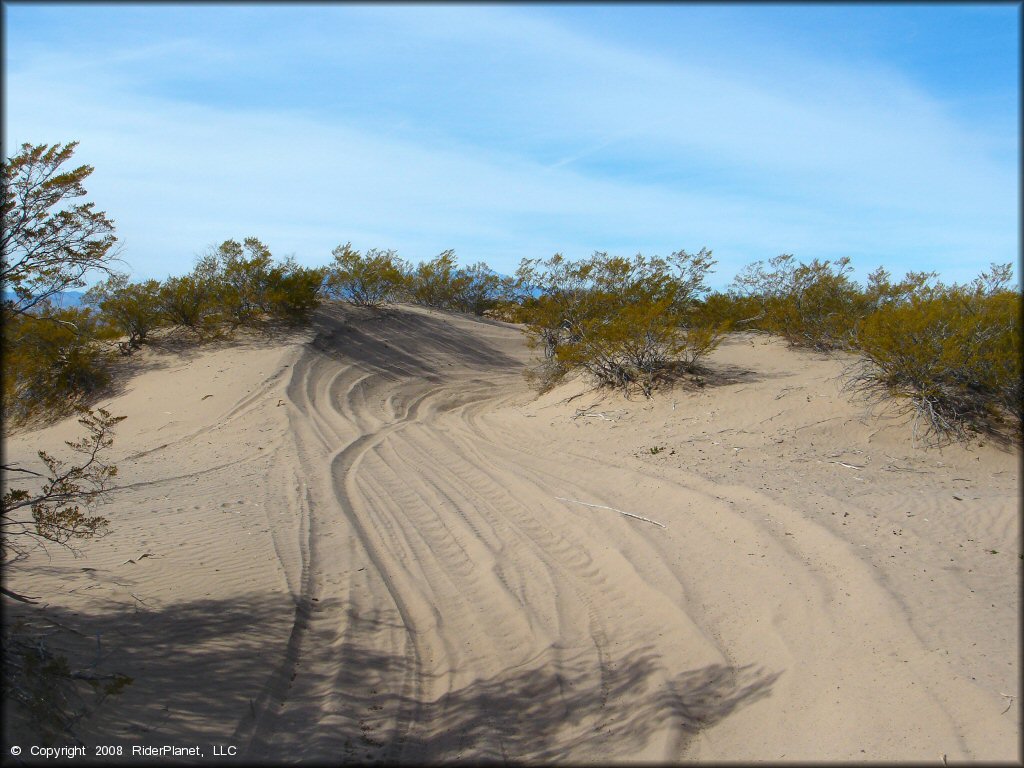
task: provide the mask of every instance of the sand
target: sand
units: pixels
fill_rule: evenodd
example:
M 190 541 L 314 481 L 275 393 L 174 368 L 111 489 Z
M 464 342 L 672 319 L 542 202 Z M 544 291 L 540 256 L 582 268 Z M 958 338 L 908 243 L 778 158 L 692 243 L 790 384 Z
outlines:
M 145 350 L 119 393 L 100 404 L 125 419 L 112 449 L 121 485 L 102 509 L 113 530 L 74 558 L 57 548 L 6 571 L 7 587 L 40 598 L 48 616 L 81 633 L 79 653 L 94 652 L 97 632 L 109 666 L 135 681 L 78 728 L 88 744 L 235 746 L 243 759 L 276 762 L 511 760 L 561 762 L 1020 760 L 1019 643 L 1021 547 L 1018 507 L 1019 449 L 983 441 L 931 450 L 913 444 L 908 418 L 894 409 L 870 411 L 840 389 L 846 358 L 792 350 L 776 338 L 735 334 L 714 353 L 705 386 L 675 387 L 648 400 L 592 389 L 578 378 L 538 397 L 522 376 L 531 356 L 517 327 L 401 305 L 384 313 L 329 305 L 309 331 L 274 340 L 250 339 L 182 354 Z M 29 463 L 36 447 L 52 448 L 78 431 L 72 419 L 6 440 L 7 459 Z

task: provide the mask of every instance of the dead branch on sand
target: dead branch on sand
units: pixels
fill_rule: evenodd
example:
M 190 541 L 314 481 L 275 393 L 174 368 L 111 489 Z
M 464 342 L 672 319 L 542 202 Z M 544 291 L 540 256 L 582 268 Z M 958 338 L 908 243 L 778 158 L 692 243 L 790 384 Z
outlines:
M 589 410 L 595 406 L 590 406 L 585 408 L 577 408 L 575 414 L 570 418 L 574 420 L 581 417 L 599 418 L 606 421 L 611 421 L 613 422 L 619 420 L 616 418 L 609 418 L 607 413 L 603 412 L 597 412 L 591 413 Z
M 609 506 L 593 504 L 563 497 L 555 497 L 556 499 L 579 504 L 590 507 L 606 509 L 617 512 L 625 516 L 651 523 L 660 527 L 667 528 L 664 524 L 654 520 L 626 512 Z
M 841 466 L 856 470 L 861 470 L 865 467 L 847 463 L 840 461 L 830 461 L 827 463 L 831 463 L 841 465 Z

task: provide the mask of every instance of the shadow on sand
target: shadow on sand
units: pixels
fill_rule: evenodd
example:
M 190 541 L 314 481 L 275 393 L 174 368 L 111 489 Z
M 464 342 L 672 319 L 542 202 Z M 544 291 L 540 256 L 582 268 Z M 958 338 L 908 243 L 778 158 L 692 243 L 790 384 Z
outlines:
M 453 363 L 484 371 L 519 372 L 525 367 L 522 362 L 489 345 L 478 336 L 464 332 L 443 313 L 410 312 L 399 309 L 376 310 L 331 304 L 322 307 L 314 319 L 313 328 L 317 335 L 311 345 L 323 354 L 354 362 L 374 371 L 398 377 L 420 377 L 430 381 L 439 380 Z M 472 318 L 457 316 L 460 322 L 474 322 Z M 482 324 L 501 325 L 492 321 L 475 321 Z
M 672 673 L 650 648 L 636 650 L 607 664 L 596 665 L 593 650 L 549 649 L 532 660 L 435 698 L 415 695 L 421 683 L 413 654 L 385 652 L 369 642 L 382 631 L 396 631 L 374 617 L 358 616 L 339 600 L 295 606 L 287 595 L 275 594 L 226 601 L 200 600 L 151 610 L 138 600 L 132 606 L 96 603 L 94 613 L 76 613 L 51 605 L 42 609 L 19 606 L 5 615 L 5 622 L 34 612 L 34 624 L 61 628 L 49 641 L 72 660 L 93 659 L 101 637 L 105 669 L 133 676 L 134 682 L 81 723 L 78 734 L 87 746 L 99 744 L 201 746 L 207 760 L 182 760 L 187 763 L 209 762 L 213 745 L 236 745 L 237 761 L 314 764 L 378 761 L 420 764 L 454 760 L 557 763 L 626 760 L 640 752 L 653 734 L 669 725 L 675 733 L 668 750 L 676 755 L 697 731 L 715 724 L 742 706 L 767 696 L 779 674 L 753 668 L 715 665 Z M 294 615 L 319 611 L 333 613 L 346 627 L 343 637 L 307 635 L 291 680 L 282 686 L 276 673 L 286 661 L 282 634 L 271 631 L 289 623 Z M 30 722 L 8 710 L 6 743 L 41 743 Z M 324 650 L 336 655 L 329 664 L 302 664 L 312 654 L 323 660 Z

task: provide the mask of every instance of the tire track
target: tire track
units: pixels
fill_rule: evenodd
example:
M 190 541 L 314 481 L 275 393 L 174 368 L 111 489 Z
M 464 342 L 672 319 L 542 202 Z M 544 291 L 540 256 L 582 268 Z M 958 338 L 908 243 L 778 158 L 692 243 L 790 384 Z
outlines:
M 726 659 L 675 600 L 650 582 L 618 550 L 601 545 L 601 529 L 581 529 L 554 492 L 586 493 L 593 480 L 590 470 L 567 481 L 544 453 L 521 448 L 518 436 L 502 435 L 516 447 L 500 446 L 477 422 L 486 412 L 523 394 L 523 381 L 504 370 L 485 380 L 478 365 L 460 365 L 442 375 L 410 375 L 330 354 L 323 337 L 296 360 L 286 391 L 298 470 L 307 495 L 302 509 L 303 569 L 291 634 L 283 658 L 261 697 L 248 731 L 250 757 L 314 758 L 341 753 L 352 759 L 440 761 L 457 749 L 477 757 L 509 759 L 558 754 L 551 739 L 586 745 L 594 732 L 611 739 L 636 712 L 662 699 L 676 673 Z M 528 701 L 536 705 L 550 696 L 555 707 L 545 744 L 532 745 L 519 713 L 487 695 L 478 700 L 480 726 L 446 734 L 448 717 L 464 718 L 456 694 L 514 670 L 517 679 L 538 681 Z M 671 719 L 658 715 L 624 749 L 643 749 L 688 738 Z M 333 532 L 352 544 L 345 558 L 322 556 L 323 539 Z M 640 653 L 648 672 L 641 681 L 629 679 L 629 661 Z M 390 661 L 356 669 L 370 647 Z M 415 323 L 406 319 L 409 345 L 417 339 Z M 373 352 L 362 339 L 361 352 Z

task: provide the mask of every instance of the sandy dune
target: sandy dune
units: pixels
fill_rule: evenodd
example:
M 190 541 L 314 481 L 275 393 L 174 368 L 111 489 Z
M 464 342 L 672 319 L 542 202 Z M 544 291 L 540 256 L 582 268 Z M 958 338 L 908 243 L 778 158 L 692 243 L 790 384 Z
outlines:
M 518 330 L 508 325 L 406 307 L 379 313 L 334 306 L 323 309 L 314 329 L 291 339 L 198 350 L 186 358 L 146 351 L 146 368 L 104 407 L 126 416 L 113 449 L 123 485 L 104 509 L 114 530 L 74 559 L 58 551 L 7 573 L 10 588 L 43 598 L 50 616 L 82 633 L 74 652 L 93 653 L 97 631 L 113 666 L 136 681 L 81 729 L 95 743 L 236 745 L 244 759 L 286 762 L 380 759 L 411 762 L 494 759 L 576 762 L 722 760 L 1019 760 L 1018 636 L 1021 553 L 1017 449 L 977 444 L 925 451 L 912 445 L 905 418 L 867 411 L 839 391 L 843 360 L 787 349 L 781 342 L 737 335 L 716 352 L 706 385 L 632 401 L 570 382 L 538 398 L 521 375 L 530 355 Z M 9 460 L 75 434 L 73 421 L 7 440 Z

